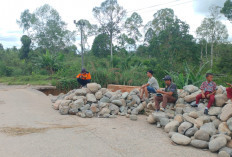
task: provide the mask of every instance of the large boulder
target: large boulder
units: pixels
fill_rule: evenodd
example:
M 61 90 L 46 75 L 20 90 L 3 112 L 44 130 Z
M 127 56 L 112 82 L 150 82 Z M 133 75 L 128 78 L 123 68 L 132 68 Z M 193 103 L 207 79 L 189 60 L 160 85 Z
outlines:
M 89 83 L 88 82 L 87 87 L 92 93 L 96 93 L 101 87 L 102 86 L 96 83 Z
M 177 144 L 182 145 L 186 145 L 190 144 L 191 140 L 192 139 L 188 137 L 178 133 L 174 133 L 171 138 L 173 142 L 175 142 Z
M 202 92 L 200 91 L 199 91 L 192 93 L 192 94 L 185 97 L 184 100 L 189 103 L 190 102 L 191 102 L 196 100 L 196 96 Z
M 210 138 L 210 134 L 207 132 L 203 130 L 199 130 L 194 134 L 194 138 L 200 140 L 205 141 L 209 141 Z
M 208 147 L 208 142 L 200 140 L 193 139 L 195 140 L 192 140 L 190 144 L 194 147 L 202 149 L 207 149 Z
M 187 85 L 183 87 L 184 90 L 191 94 L 192 93 L 196 92 L 200 89 L 198 87 L 191 85 Z
M 226 122 L 222 122 L 219 126 L 218 129 L 219 133 L 221 133 L 226 134 L 230 136 L 231 134 L 231 132 L 229 128 L 228 127 L 228 126 Z
M 232 131 L 232 117 L 227 120 L 227 124 L 230 130 Z
M 220 114 L 221 114 L 222 108 L 220 107 L 212 107 L 209 109 L 209 113 L 207 113 L 211 116 L 216 116 Z
M 100 91 L 99 91 L 95 93 L 95 96 L 97 100 L 100 100 L 103 96 L 102 92 Z
M 85 96 L 87 94 L 86 89 L 85 91 L 82 87 L 82 89 L 78 89 L 75 91 L 75 95 L 78 96 Z
M 173 132 L 177 132 L 178 126 L 179 126 L 179 122 L 174 120 L 175 121 L 172 121 L 167 124 L 166 125 L 164 129 L 166 133 Z
M 217 130 L 216 131 L 215 125 L 211 122 L 209 123 L 205 123 L 202 127 L 201 125 L 200 130 L 203 130 L 207 132 L 212 136 L 215 135 Z
M 188 122 L 183 122 L 178 128 L 178 132 L 182 134 L 184 134 L 187 130 L 193 126 L 193 124 Z
M 226 146 L 227 142 L 226 138 L 221 136 L 215 139 L 210 141 L 209 144 L 209 149 L 211 152 L 215 152 L 219 150 L 225 146 Z
M 222 112 L 220 116 L 220 119 L 223 121 L 227 121 L 231 116 L 232 118 L 232 104 L 228 104 L 226 105 L 222 108 Z
M 94 94 L 92 94 L 88 93 L 86 96 L 88 102 L 93 102 L 91 103 L 96 102 L 97 102 L 97 100 Z
M 219 95 L 215 95 L 215 102 L 216 106 L 221 107 L 228 101 L 227 95 L 225 94 L 217 94 Z

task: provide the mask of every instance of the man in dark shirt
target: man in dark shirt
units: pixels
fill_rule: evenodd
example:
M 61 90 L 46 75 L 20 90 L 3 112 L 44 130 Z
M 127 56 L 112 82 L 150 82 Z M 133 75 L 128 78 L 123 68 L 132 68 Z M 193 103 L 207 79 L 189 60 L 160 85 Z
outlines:
M 166 85 L 165 90 L 166 91 L 158 90 L 157 89 L 157 93 L 160 93 L 154 96 L 155 102 L 154 107 L 156 110 L 157 111 L 162 110 L 160 111 L 165 111 L 165 109 L 167 105 L 167 103 L 175 103 L 177 101 L 178 97 L 177 88 L 175 84 L 173 83 L 172 82 L 172 78 L 168 75 L 163 78 L 163 81 L 164 79 Z M 162 102 L 163 100 L 163 104 L 161 108 L 160 106 L 160 102 Z

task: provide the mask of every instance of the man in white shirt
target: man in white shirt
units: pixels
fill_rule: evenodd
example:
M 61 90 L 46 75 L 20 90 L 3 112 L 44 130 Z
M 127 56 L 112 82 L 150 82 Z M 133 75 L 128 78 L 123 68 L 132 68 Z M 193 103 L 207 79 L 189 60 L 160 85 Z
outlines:
M 147 76 L 149 77 L 148 82 L 147 84 L 142 85 L 142 87 L 140 89 L 140 99 L 143 99 L 144 92 L 145 93 L 145 97 L 148 98 L 148 92 L 152 93 L 156 93 L 157 92 L 155 91 L 159 89 L 159 85 L 157 80 L 153 77 L 153 72 L 154 71 L 150 70 L 148 71 L 147 72 Z

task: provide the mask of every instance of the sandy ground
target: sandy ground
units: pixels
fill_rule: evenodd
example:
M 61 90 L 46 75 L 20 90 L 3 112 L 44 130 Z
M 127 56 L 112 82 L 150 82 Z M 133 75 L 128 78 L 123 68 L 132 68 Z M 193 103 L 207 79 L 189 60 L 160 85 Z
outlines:
M 99 118 L 85 119 L 74 116 L 63 116 L 51 108 L 51 103 L 48 97 L 42 93 L 24 86 L 14 86 L 12 87 L 0 85 L 0 156 L 3 157 L 94 157 L 92 156 L 101 157 L 149 157 L 153 156 L 158 157 L 216 157 L 216 155 L 207 151 L 196 149 L 192 147 L 177 146 L 170 141 L 167 134 L 163 132 L 163 130 L 147 123 L 144 116 L 139 116 L 138 121 L 132 121 L 124 117 L 118 117 L 114 119 L 105 119 Z

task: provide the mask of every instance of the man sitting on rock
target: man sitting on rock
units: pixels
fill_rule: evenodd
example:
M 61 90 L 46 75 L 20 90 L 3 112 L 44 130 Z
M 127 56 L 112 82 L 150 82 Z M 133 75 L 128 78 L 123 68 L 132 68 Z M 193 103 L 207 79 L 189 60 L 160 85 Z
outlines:
M 202 83 L 201 88 L 200 86 L 201 92 L 201 94 L 197 95 L 196 98 L 196 105 L 192 106 L 195 107 L 197 107 L 199 104 L 200 99 L 209 99 L 208 105 L 207 106 L 204 111 L 204 114 L 208 115 L 208 109 L 211 107 L 215 100 L 216 87 L 216 83 L 214 82 L 213 81 L 213 74 L 209 73 L 207 73 L 206 76 L 206 81 Z
M 172 78 L 168 75 L 163 78 L 163 79 L 165 82 L 166 86 L 164 91 L 160 90 L 155 91 L 158 93 L 160 93 L 155 96 L 154 97 L 155 103 L 153 107 L 158 111 L 160 110 L 164 112 L 167 105 L 167 103 L 175 103 L 177 101 L 178 97 L 177 89 L 176 85 L 172 82 Z M 163 104 L 161 108 L 160 107 L 160 102 L 163 102 Z
M 77 80 L 81 85 L 81 87 L 86 87 L 87 84 L 91 82 L 91 77 L 90 72 L 87 72 L 86 69 L 83 68 L 81 72 L 81 73 L 76 76 Z
M 157 79 L 153 77 L 153 72 L 154 71 L 151 70 L 147 71 L 147 76 L 149 77 L 148 82 L 147 84 L 143 85 L 142 86 L 140 89 L 140 99 L 144 100 L 143 99 L 144 92 L 145 94 L 146 99 L 148 99 L 148 92 L 152 93 L 156 93 L 156 89 L 157 90 L 159 89 L 159 85 L 157 80 L 155 80 Z
M 230 99 L 232 103 L 232 84 L 228 83 L 225 83 L 231 87 L 226 88 L 227 94 L 228 99 Z

